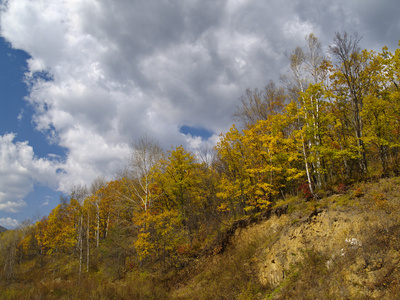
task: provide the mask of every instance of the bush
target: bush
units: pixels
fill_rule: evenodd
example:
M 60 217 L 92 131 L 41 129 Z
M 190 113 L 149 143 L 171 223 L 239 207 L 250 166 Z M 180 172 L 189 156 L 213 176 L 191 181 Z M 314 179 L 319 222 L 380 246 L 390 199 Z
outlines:
M 298 187 L 298 189 L 303 197 L 307 200 L 310 200 L 314 198 L 313 193 L 312 195 L 311 191 L 309 187 L 309 184 L 306 182 L 302 184 Z

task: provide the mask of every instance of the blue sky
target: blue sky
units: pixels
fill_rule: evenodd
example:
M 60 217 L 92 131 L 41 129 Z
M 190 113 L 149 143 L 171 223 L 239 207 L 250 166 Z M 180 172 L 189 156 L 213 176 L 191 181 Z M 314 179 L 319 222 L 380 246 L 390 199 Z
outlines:
M 46 135 L 41 132 L 36 130 L 32 124 L 32 119 L 34 112 L 33 108 L 24 99 L 29 93 L 27 84 L 24 81 L 24 73 L 28 71 L 27 61 L 30 57 L 29 54 L 21 50 L 13 49 L 9 43 L 0 37 L 0 67 L 2 71 L 0 74 L 0 93 L 2 109 L 0 111 L 0 135 L 11 132 L 18 133 L 14 141 L 24 141 L 28 140 L 30 145 L 35 149 L 35 154 L 42 158 L 50 153 L 61 155 L 65 154 L 65 149 L 59 147 L 55 144 L 48 143 Z
M 0 225 L 12 229 L 25 219 L 46 215 L 58 204 L 60 194 L 68 194 L 75 185 L 89 185 L 100 175 L 111 181 L 127 163 L 131 144 L 145 134 L 156 140 L 167 150 L 176 145 L 183 145 L 194 153 L 203 147 L 211 147 L 217 143 L 219 134 L 227 131 L 233 122 L 232 117 L 246 88 L 262 88 L 270 79 L 279 82 L 279 76 L 288 72 L 287 55 L 297 46 L 304 46 L 306 34 L 315 33 L 327 50 L 336 31 L 356 32 L 362 36 L 361 47 L 378 51 L 386 44 L 392 52 L 397 46 L 400 35 L 400 2 L 395 0 L 372 1 L 324 0 L 287 1 L 227 0 L 174 2 L 89 0 L 53 1 L 10 0 L 1 2 L 0 23 Z
M 45 136 L 42 132 L 35 130 L 32 124 L 33 109 L 23 98 L 28 95 L 28 88 L 24 80 L 24 74 L 27 70 L 27 60 L 30 56 L 24 51 L 13 49 L 9 43 L 2 38 L 0 38 L 0 79 L 0 135 L 15 133 L 14 142 L 20 142 L 29 141 L 29 145 L 35 149 L 35 155 L 39 157 L 44 157 L 51 153 L 64 154 L 65 150 L 53 144 L 49 144 Z M 25 219 L 31 219 L 33 220 L 48 214 L 54 206 L 49 203 L 56 203 L 61 193 L 49 187 L 41 185 L 35 185 L 29 193 L 24 198 L 25 204 L 23 208 L 12 214 L 0 210 L 0 224 L 9 228 Z

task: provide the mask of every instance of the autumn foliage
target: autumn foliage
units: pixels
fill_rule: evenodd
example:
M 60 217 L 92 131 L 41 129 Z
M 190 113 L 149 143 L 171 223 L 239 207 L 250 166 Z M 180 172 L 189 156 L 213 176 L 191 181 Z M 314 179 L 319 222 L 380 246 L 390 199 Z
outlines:
M 306 37 L 306 47 L 296 49 L 290 57 L 291 73 L 285 77 L 285 86 L 279 87 L 271 83 L 262 91 L 249 91 L 241 98 L 242 106 L 234 116 L 239 122 L 221 136 L 208 163 L 200 162 L 197 155 L 180 146 L 165 152 L 147 137 L 134 145 L 130 164 L 120 177 L 112 181 L 98 184 L 92 189 L 65 199 L 46 217 L 13 236 L 8 233 L 0 235 L 7 255 L 0 261 L 3 278 L 12 279 L 14 265 L 36 257 L 47 258 L 67 257 L 74 267 L 75 274 L 109 272 L 117 278 L 129 270 L 178 271 L 199 256 L 218 239 L 218 235 L 226 224 L 245 215 L 254 214 L 269 208 L 280 199 L 296 195 L 308 200 L 318 199 L 320 194 L 334 186 L 342 187 L 357 180 L 383 176 L 391 176 L 399 173 L 400 127 L 400 48 L 391 54 L 386 47 L 379 53 L 358 49 L 358 38 L 337 34 L 330 52 L 332 59 L 322 53 L 320 44 L 313 34 Z M 376 195 L 376 203 L 384 205 L 384 196 Z

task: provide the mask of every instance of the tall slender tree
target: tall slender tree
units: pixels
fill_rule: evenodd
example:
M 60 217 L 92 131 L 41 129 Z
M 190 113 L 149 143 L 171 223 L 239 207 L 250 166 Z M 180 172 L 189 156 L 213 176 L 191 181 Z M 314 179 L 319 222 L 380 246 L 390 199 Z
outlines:
M 363 140 L 363 124 L 361 112 L 363 108 L 364 98 L 369 88 L 368 76 L 363 76 L 363 73 L 368 63 L 368 56 L 364 55 L 363 54 L 359 45 L 361 38 L 357 34 L 349 35 L 345 32 L 342 34 L 336 31 L 333 43 L 329 48 L 330 52 L 337 61 L 332 78 L 336 89 L 341 90 L 341 96 L 344 96 L 351 105 L 350 107 L 352 115 L 350 120 L 354 130 L 360 158 L 359 163 L 360 168 L 365 174 L 368 171 L 367 166 L 366 151 Z

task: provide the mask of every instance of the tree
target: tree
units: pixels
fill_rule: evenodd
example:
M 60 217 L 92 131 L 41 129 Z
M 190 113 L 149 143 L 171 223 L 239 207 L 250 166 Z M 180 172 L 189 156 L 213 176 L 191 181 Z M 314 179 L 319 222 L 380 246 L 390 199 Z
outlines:
M 37 232 L 37 226 L 34 224 L 30 224 L 32 223 L 28 220 L 22 223 L 19 227 L 19 229 L 22 233 L 21 239 L 18 245 L 18 251 L 20 255 L 21 258 L 30 259 L 31 259 L 37 255 L 41 253 L 40 252 L 39 244 L 36 238 Z
M 63 252 L 66 253 L 71 253 L 77 244 L 78 242 L 78 237 L 75 225 L 75 217 L 72 213 L 77 213 L 76 208 L 79 208 L 79 204 L 74 198 L 70 206 L 65 202 L 63 202 L 54 208 L 50 213 L 47 219 L 43 219 L 44 223 L 41 227 L 43 236 L 40 238 L 43 246 L 46 250 L 47 254 Z
M 322 99 L 316 95 L 306 94 L 311 84 L 316 85 L 321 84 L 327 77 L 327 61 L 323 54 L 321 45 L 314 33 L 306 36 L 306 48 L 298 47 L 295 48 L 289 58 L 291 73 L 290 75 L 282 78 L 285 83 L 293 102 L 297 104 L 297 114 L 298 118 L 297 123 L 297 131 L 300 135 L 300 139 L 302 142 L 302 150 L 304 165 L 306 171 L 308 187 L 314 197 L 314 184 L 320 187 L 322 181 L 322 177 L 319 171 L 324 163 L 318 151 L 321 145 L 322 139 L 318 136 L 319 132 L 319 122 Z M 305 133 L 311 131 L 315 135 L 306 137 Z M 316 177 L 315 183 L 313 181 L 312 173 L 315 173 Z M 313 154 L 310 150 L 314 150 Z M 313 157 L 316 159 L 309 159 Z
M 399 72 L 398 70 L 400 58 L 400 51 L 398 50 L 393 54 L 388 51 L 385 46 L 382 53 L 377 54 L 370 51 L 370 62 L 365 69 L 371 83 L 369 87 L 368 93 L 364 98 L 364 104 L 361 112 L 361 116 L 364 121 L 364 131 L 363 142 L 368 146 L 372 146 L 377 154 L 382 166 L 382 174 L 385 176 L 389 174 L 389 170 L 397 168 L 392 166 L 397 166 L 396 159 L 398 150 L 400 146 L 399 133 L 400 107 L 399 95 L 400 95 L 397 83 Z
M 220 205 L 220 210 L 247 211 L 254 210 L 259 210 L 267 207 L 275 199 L 278 194 L 282 192 L 281 188 L 285 186 L 285 179 L 289 180 L 293 179 L 294 174 L 290 175 L 288 174 L 295 169 L 288 167 L 288 158 L 290 162 L 294 160 L 294 155 L 289 158 L 287 150 L 291 147 L 285 134 L 285 126 L 286 118 L 281 114 L 271 115 L 265 120 L 259 120 L 248 129 L 239 132 L 235 126 L 232 126 L 229 132 L 224 135 L 216 147 L 219 155 L 221 176 L 218 196 L 228 201 Z
M 271 81 L 265 86 L 264 91 L 260 91 L 257 89 L 252 90 L 248 89 L 246 90 L 246 94 L 240 98 L 241 104 L 236 111 L 233 116 L 235 121 L 236 120 L 246 128 L 248 128 L 255 124 L 259 120 L 266 120 L 270 115 L 274 115 L 281 112 L 284 106 L 287 97 L 283 88 L 281 87 L 277 87 L 273 81 Z
M 249 157 L 246 147 L 243 143 L 242 138 L 242 134 L 236 127 L 234 123 L 225 135 L 221 135 L 220 140 L 215 148 L 218 154 L 219 164 L 219 171 L 221 175 L 217 196 L 224 199 L 224 203 L 221 204 L 219 208 L 222 211 L 230 210 L 235 213 L 242 213 L 252 196 L 247 189 L 251 186 L 250 178 L 246 172 L 247 166 L 246 158 L 247 160 Z
M 137 238 L 134 244 L 137 253 L 141 262 L 154 262 L 161 261 L 165 272 L 169 266 L 177 266 L 178 262 L 177 250 L 179 246 L 185 242 L 184 234 L 179 214 L 176 209 L 171 209 L 156 213 L 141 214 L 141 218 L 136 219 L 135 222 L 140 228 Z
M 0 235 L 0 252 L 1 254 L 0 259 L 1 273 L 6 280 L 9 280 L 13 278 L 15 269 L 15 266 L 17 262 L 17 247 L 22 238 L 22 234 L 21 230 L 15 229 L 17 230 L 8 230 L 4 232 Z
M 298 150 L 298 144 L 291 134 L 293 132 L 288 128 L 292 125 L 291 120 L 288 116 L 285 109 L 281 114 L 270 116 L 267 120 L 258 122 L 249 130 L 244 131 L 243 138 L 244 144 L 249 151 L 249 155 L 252 159 L 251 164 L 248 165 L 247 173 L 251 176 L 254 190 L 251 197 L 255 199 L 254 204 L 250 208 L 256 207 L 259 208 L 266 208 L 268 204 L 274 201 L 279 194 L 283 195 L 285 188 L 304 175 L 299 162 L 301 156 Z
M 195 190 L 199 181 L 197 170 L 200 165 L 195 161 L 195 157 L 190 153 L 185 150 L 182 146 L 179 146 L 168 152 L 168 157 L 163 162 L 157 174 L 157 183 L 160 195 L 162 195 L 163 207 L 168 210 L 175 209 L 178 211 L 183 224 L 187 231 L 189 239 L 192 240 L 192 233 L 193 225 L 190 219 L 190 212 L 194 203 L 195 198 L 194 196 Z
M 367 166 L 366 151 L 363 140 L 363 125 L 361 111 L 363 107 L 364 98 L 369 88 L 369 81 L 368 76 L 362 76 L 366 73 L 363 73 L 368 63 L 369 59 L 365 52 L 363 54 L 359 45 L 361 38 L 356 34 L 349 36 L 346 32 L 342 34 L 336 32 L 333 43 L 329 48 L 332 55 L 336 58 L 338 62 L 335 67 L 334 72 L 332 76 L 334 88 L 335 89 L 340 92 L 341 97 L 345 96 L 351 104 L 350 111 L 352 114 L 351 123 L 354 129 L 357 144 L 360 157 L 359 161 L 360 169 L 365 173 L 367 173 Z
M 101 220 L 100 213 L 100 204 L 102 200 L 103 196 L 103 188 L 106 184 L 106 181 L 101 177 L 97 177 L 93 182 L 90 189 L 90 193 L 91 193 L 90 197 L 88 197 L 88 203 L 89 203 L 94 207 L 96 212 L 95 216 L 96 220 L 96 248 L 100 247 L 99 246 L 100 234 L 100 224 Z
M 163 261 L 165 268 L 172 263 L 178 263 L 176 250 L 179 244 L 191 244 L 194 237 L 197 226 L 197 220 L 196 216 L 202 209 L 204 198 L 197 188 L 199 185 L 200 164 L 196 163 L 195 157 L 180 146 L 168 152 L 167 157 L 160 161 L 156 168 L 153 169 L 153 180 L 150 190 L 151 194 L 158 200 L 146 210 L 140 210 L 135 214 L 134 221 L 138 232 L 136 240 L 134 244 L 142 264 L 146 261 Z
M 81 207 L 84 203 L 85 198 L 90 194 L 86 186 L 77 185 L 72 188 L 70 205 L 73 204 L 76 210 L 75 213 L 79 219 L 78 224 L 78 241 L 77 245 L 79 253 L 79 274 L 83 273 L 82 272 L 83 252 L 84 235 L 85 233 L 84 227 L 83 212 Z M 87 249 L 89 249 L 89 244 L 87 244 Z M 89 259 L 89 255 L 87 258 Z M 71 200 L 74 199 L 74 201 Z
M 163 150 L 157 143 L 146 135 L 144 136 L 134 143 L 129 161 L 129 165 L 127 169 L 124 173 L 126 189 L 130 191 L 130 196 L 124 196 L 132 201 L 137 203 L 145 212 L 149 209 L 157 197 L 152 194 L 152 189 L 151 187 L 154 182 L 154 178 L 152 174 L 153 170 L 159 163 L 163 156 Z

